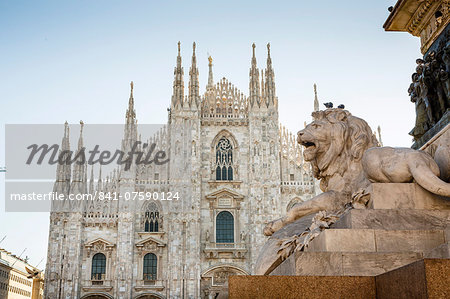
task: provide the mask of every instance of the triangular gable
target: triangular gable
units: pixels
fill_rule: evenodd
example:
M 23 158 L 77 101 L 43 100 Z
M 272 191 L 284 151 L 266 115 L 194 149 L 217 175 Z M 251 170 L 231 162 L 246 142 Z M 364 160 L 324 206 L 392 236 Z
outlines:
M 244 196 L 238 193 L 233 190 L 226 188 L 222 189 L 221 189 L 207 195 L 206 196 L 207 199 L 215 199 L 222 196 L 229 196 L 236 199 L 243 199 L 244 197 Z
M 162 242 L 162 241 L 150 236 L 151 237 L 147 237 L 147 238 L 140 241 L 135 244 L 136 247 L 142 247 L 147 243 L 151 242 L 156 243 L 158 247 L 162 247 L 166 246 L 166 243 Z
M 99 243 L 103 244 L 106 248 L 112 248 L 116 245 L 115 244 L 108 241 L 102 238 L 97 238 L 93 240 L 86 243 L 85 246 L 86 248 L 90 248 L 94 246 L 95 244 Z

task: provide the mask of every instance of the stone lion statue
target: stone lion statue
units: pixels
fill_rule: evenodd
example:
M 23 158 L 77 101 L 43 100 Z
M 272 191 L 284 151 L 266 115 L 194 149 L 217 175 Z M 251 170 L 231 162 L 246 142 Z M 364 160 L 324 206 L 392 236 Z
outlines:
M 425 189 L 435 194 L 446 196 L 450 196 L 450 184 L 439 179 L 439 168 L 435 161 L 427 153 L 406 148 L 379 147 L 377 140 L 368 124 L 362 119 L 351 115 L 347 110 L 336 108 L 313 112 L 314 121 L 298 132 L 298 142 L 305 147 L 303 154 L 305 160 L 311 163 L 314 175 L 320 182 L 320 187 L 323 193 L 308 201 L 298 203 L 289 210 L 286 216 L 268 223 L 264 229 L 264 234 L 269 236 L 286 225 L 304 216 L 322 211 L 336 211 L 342 209 L 347 203 L 351 202 L 354 194 L 365 194 L 364 190 L 369 190 L 371 182 L 390 183 L 409 183 L 414 180 Z

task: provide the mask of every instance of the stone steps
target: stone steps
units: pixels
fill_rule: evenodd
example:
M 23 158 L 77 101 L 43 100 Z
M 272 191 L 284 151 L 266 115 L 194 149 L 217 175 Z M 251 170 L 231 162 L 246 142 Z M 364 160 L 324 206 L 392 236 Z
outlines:
M 392 230 L 370 229 L 327 229 L 314 239 L 310 243 L 304 252 L 421 252 L 427 252 L 447 242 L 446 235 L 444 230 Z
M 332 229 L 373 229 L 396 230 L 434 230 L 432 229 L 443 230 L 450 226 L 450 210 L 430 210 L 408 209 L 400 209 L 396 210 L 380 209 L 375 210 L 371 209 L 352 209 L 340 218 L 337 222 L 332 225 Z

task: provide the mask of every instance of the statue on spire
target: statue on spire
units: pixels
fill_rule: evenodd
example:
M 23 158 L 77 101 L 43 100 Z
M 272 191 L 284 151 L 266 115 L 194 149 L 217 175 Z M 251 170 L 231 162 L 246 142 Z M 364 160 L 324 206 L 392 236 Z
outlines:
M 212 65 L 213 60 L 211 56 L 209 55 L 208 59 L 209 63 L 208 65 L 209 67 L 208 82 L 207 86 L 207 90 L 210 89 L 212 89 L 214 87 L 213 74 L 212 68 L 213 64 Z
M 383 146 L 383 144 L 381 136 L 381 128 L 379 124 L 377 128 L 378 134 L 378 140 L 381 146 Z
M 319 103 L 317 93 L 317 86 L 315 82 L 314 85 L 314 111 L 319 111 Z

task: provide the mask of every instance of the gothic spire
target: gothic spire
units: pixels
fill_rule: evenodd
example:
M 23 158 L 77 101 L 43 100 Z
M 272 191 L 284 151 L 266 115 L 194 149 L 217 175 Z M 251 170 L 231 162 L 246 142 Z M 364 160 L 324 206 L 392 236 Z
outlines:
M 196 43 L 194 41 L 193 45 L 193 49 L 192 62 L 191 67 L 189 73 L 190 78 L 189 79 L 189 101 L 190 105 L 194 104 L 198 106 L 199 102 L 199 74 L 198 69 L 196 63 L 196 56 L 195 51 L 196 47 Z
M 64 134 L 61 143 L 61 148 L 58 154 L 58 160 L 62 162 L 57 164 L 56 176 L 56 180 L 54 186 L 53 191 L 60 194 L 68 195 L 70 189 L 71 173 L 71 163 L 66 163 L 66 159 L 72 159 L 70 150 L 69 133 L 69 128 L 67 120 L 64 125 Z
M 67 120 L 64 125 L 65 125 L 64 131 L 64 135 L 62 145 L 62 149 L 65 150 L 70 150 L 69 135 L 69 128 Z
M 213 64 L 212 65 L 213 60 L 211 56 L 208 57 L 209 64 L 208 62 L 209 70 L 208 79 L 207 90 L 213 89 L 214 87 L 213 72 L 212 68 Z
M 257 67 L 257 63 L 255 54 L 255 50 L 256 46 L 254 42 L 252 45 L 252 53 L 251 66 L 249 76 L 250 76 L 249 85 L 249 92 L 250 104 L 251 108 L 256 102 L 259 107 L 260 103 L 260 96 L 259 75 L 259 71 Z
M 130 83 L 130 96 L 128 106 L 128 108 L 126 112 L 126 124 L 133 123 L 136 121 L 136 115 L 134 107 L 134 103 L 133 90 L 134 84 L 132 80 Z
M 319 103 L 317 93 L 317 86 L 314 82 L 314 111 L 319 111 Z
M 72 183 L 70 189 L 71 194 L 87 194 L 86 175 L 86 162 L 85 151 L 83 141 L 83 131 L 84 125 L 83 121 L 80 121 L 80 134 L 78 142 L 78 147 L 74 157 L 77 157 L 76 161 L 74 165 L 73 174 L 73 178 Z
M 133 91 L 134 85 L 132 80 L 130 84 L 131 89 L 130 94 L 129 105 L 126 114 L 126 123 L 124 127 L 124 133 L 122 143 L 122 151 L 127 152 L 131 150 L 134 144 L 137 140 L 137 122 L 136 115 L 134 107 L 134 102 Z
M 89 183 L 89 192 L 90 194 L 94 194 L 94 172 L 93 168 L 94 168 L 92 164 L 91 169 L 91 171 Z
M 173 91 L 171 107 L 174 108 L 178 107 L 178 105 L 182 106 L 184 97 L 184 80 L 183 78 L 184 72 L 182 67 L 181 50 L 180 48 L 182 43 L 178 42 L 178 51 L 177 62 L 176 66 L 174 70 L 174 74 Z
M 83 147 L 83 131 L 84 123 L 81 119 L 80 121 L 80 134 L 78 142 L 78 147 L 77 151 L 80 151 Z
M 270 43 L 268 43 L 267 46 L 268 51 L 267 62 L 266 70 L 265 75 L 266 75 L 265 90 L 267 101 L 268 106 L 271 105 L 275 105 L 276 98 L 275 89 L 275 83 L 274 72 L 272 66 L 272 61 L 270 55 Z
M 102 171 L 101 166 L 100 164 L 99 170 L 99 174 L 97 184 L 97 189 L 98 191 L 102 191 Z
M 134 99 L 133 94 L 134 84 L 132 80 L 130 83 L 130 95 L 128 107 L 126 114 L 126 123 L 124 129 L 124 138 L 122 142 L 123 149 L 131 149 L 132 144 L 136 141 L 137 137 L 137 122 L 136 115 L 134 107 Z M 125 147 L 126 144 L 129 147 Z
M 264 70 L 261 70 L 261 88 L 262 86 L 261 91 L 261 99 L 263 99 L 264 101 L 265 97 L 265 90 L 264 85 L 265 87 L 264 78 Z

